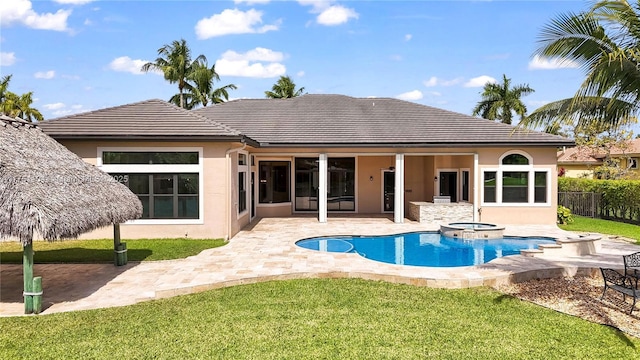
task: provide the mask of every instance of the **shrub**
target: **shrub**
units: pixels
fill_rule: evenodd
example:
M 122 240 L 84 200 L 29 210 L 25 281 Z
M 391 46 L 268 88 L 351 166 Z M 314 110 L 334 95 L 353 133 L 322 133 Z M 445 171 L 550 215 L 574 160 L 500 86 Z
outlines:
M 560 205 L 557 209 L 557 222 L 562 225 L 569 224 L 573 222 L 573 216 L 571 212 L 571 210 L 566 207 Z

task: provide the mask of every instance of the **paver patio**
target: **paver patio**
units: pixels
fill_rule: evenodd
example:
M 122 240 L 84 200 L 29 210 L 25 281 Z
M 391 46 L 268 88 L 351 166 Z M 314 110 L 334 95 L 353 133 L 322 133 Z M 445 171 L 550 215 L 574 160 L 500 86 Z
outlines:
M 352 253 L 324 253 L 296 247 L 295 242 L 304 238 L 327 235 L 381 235 L 426 230 L 439 230 L 438 224 L 423 224 L 406 220 L 405 224 L 396 224 L 388 217 L 330 217 L 328 223 L 320 223 L 313 217 L 266 218 L 255 221 L 233 238 L 224 246 L 206 250 L 195 256 L 177 260 L 131 263 L 123 267 L 116 267 L 111 264 L 43 264 L 35 266 L 35 275 L 43 278 L 43 314 L 128 305 L 143 301 L 202 291 L 220 287 L 278 279 L 321 277 L 355 277 L 434 287 L 455 288 L 487 285 L 492 286 L 534 278 L 593 273 L 600 267 L 622 268 L 622 255 L 638 250 L 637 246 L 619 240 L 603 240 L 601 251 L 595 255 L 547 259 L 523 257 L 519 255 L 500 258 L 483 265 L 451 268 L 422 267 L 387 264 L 368 260 Z M 0 267 L 0 316 L 22 315 L 22 265 L 3 263 Z M 554 226 L 526 226 L 506 225 L 505 235 L 566 237 L 568 233 Z

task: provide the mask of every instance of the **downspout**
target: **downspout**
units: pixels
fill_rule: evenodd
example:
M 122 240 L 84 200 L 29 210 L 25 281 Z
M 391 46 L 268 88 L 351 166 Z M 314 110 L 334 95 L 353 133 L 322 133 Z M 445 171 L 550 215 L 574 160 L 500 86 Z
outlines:
M 247 145 L 246 141 L 243 137 L 241 140 L 242 146 L 238 147 L 232 147 L 226 150 L 225 154 L 226 168 L 226 174 L 225 187 L 227 192 L 226 201 L 225 212 L 226 216 L 226 241 L 230 240 L 231 236 L 231 218 L 232 216 L 231 205 L 233 201 L 232 199 L 231 178 L 231 163 L 230 154 L 233 152 L 237 152 L 245 149 Z

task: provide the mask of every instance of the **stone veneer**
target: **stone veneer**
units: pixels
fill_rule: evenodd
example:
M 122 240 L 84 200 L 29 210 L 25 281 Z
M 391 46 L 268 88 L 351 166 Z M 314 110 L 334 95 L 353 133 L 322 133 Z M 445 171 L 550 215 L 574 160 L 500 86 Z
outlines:
M 442 203 L 420 202 L 410 202 L 408 217 L 412 220 L 422 223 L 447 222 L 469 222 L 473 221 L 473 205 L 469 203 Z

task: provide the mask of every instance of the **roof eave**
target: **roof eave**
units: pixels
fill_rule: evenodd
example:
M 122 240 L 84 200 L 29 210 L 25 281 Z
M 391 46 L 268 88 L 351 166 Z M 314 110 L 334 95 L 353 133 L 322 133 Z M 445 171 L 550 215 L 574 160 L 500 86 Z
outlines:
M 78 134 L 47 134 L 57 140 L 118 140 L 122 141 L 133 140 L 144 140 L 167 141 L 180 141 L 191 142 L 204 141 L 227 142 L 245 142 L 249 145 L 256 146 L 260 144 L 254 140 L 242 135 L 224 136 L 226 135 L 100 135 Z
M 385 143 L 381 142 L 375 143 L 290 143 L 270 143 L 264 142 L 259 144 L 261 148 L 282 148 L 286 147 L 295 148 L 305 147 L 326 148 L 374 148 L 378 147 L 393 148 L 471 148 L 483 147 L 487 148 L 492 147 L 516 146 L 537 147 L 551 147 L 570 146 L 574 143 L 572 141 L 564 142 L 559 141 L 557 142 L 494 142 L 490 143 L 482 142 L 470 142 L 458 143 L 454 142 L 440 143 Z

